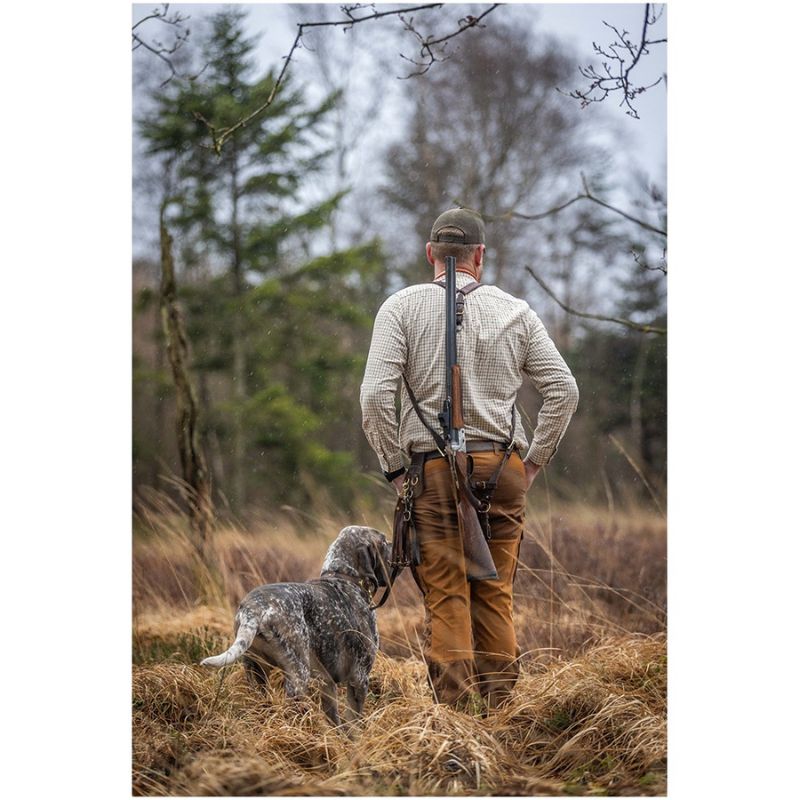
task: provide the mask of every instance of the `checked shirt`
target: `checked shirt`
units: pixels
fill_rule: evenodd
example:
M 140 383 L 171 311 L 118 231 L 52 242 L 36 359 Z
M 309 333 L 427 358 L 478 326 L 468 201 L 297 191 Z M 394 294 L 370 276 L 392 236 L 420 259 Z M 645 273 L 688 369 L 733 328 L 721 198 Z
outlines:
M 494 286 L 484 285 L 466 296 L 462 328 L 457 334 L 457 352 L 462 374 L 462 390 L 466 440 L 508 441 L 511 425 L 511 412 L 525 375 L 529 376 L 543 399 L 530 447 L 518 413 L 514 440 L 529 461 L 544 465 L 552 459 L 578 404 L 578 391 L 574 378 L 538 317 L 527 303 Z M 385 473 L 399 470 L 412 451 L 436 450 L 434 439 L 415 414 L 401 376 L 406 376 L 428 424 L 439 431 L 438 413 L 442 408 L 445 392 L 445 291 L 438 285 L 427 283 L 408 287 L 387 298 L 377 314 L 360 395 L 364 432 Z M 457 272 L 456 282 L 459 289 L 474 280 L 469 274 Z M 395 399 L 398 388 L 402 392 L 398 426 Z

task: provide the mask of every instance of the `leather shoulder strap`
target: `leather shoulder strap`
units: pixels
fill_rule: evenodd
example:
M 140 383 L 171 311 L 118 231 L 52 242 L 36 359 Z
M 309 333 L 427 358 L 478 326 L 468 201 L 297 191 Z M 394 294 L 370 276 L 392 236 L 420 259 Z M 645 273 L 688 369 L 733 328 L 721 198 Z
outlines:
M 473 281 L 463 287 L 459 290 L 461 294 L 466 295 L 470 294 L 473 291 L 480 288 L 484 285 L 476 281 Z
M 465 301 L 465 296 L 484 285 L 476 281 L 472 281 L 456 291 L 456 329 L 460 331 L 463 321 Z M 433 281 L 433 283 L 446 289 L 444 281 Z
M 476 281 L 472 281 L 461 288 L 456 290 L 457 292 L 467 296 L 469 294 L 473 291 L 485 285 Z M 445 289 L 445 283 L 442 281 L 433 281 L 434 284 L 439 286 Z
M 446 448 L 446 443 L 443 437 L 435 431 L 429 423 L 425 419 L 419 407 L 418 402 L 405 375 L 403 374 L 403 380 L 413 408 L 421 422 L 433 437 L 437 447 L 443 454 Z

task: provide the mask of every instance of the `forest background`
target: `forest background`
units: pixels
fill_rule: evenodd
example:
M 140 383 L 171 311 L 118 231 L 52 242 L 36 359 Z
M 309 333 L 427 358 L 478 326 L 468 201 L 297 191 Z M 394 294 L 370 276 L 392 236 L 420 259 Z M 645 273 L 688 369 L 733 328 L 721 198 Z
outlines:
M 134 265 L 133 479 L 135 503 L 152 492 L 173 491 L 181 469 L 174 427 L 174 384 L 160 317 L 160 220 L 169 232 L 197 396 L 199 430 L 217 513 L 240 516 L 249 511 L 333 505 L 347 512 L 387 502 L 387 488 L 361 430 L 358 397 L 375 311 L 392 290 L 431 279 L 423 250 L 433 218 L 456 202 L 479 209 L 487 218 L 487 266 L 484 279 L 530 301 L 576 376 L 583 400 L 547 477 L 556 496 L 577 504 L 663 504 L 666 486 L 666 174 L 645 172 L 635 154 L 636 105 L 619 107 L 617 98 L 583 107 L 569 92 L 589 82 L 578 71 L 591 55 L 539 30 L 537 6 L 445 6 L 351 26 L 307 28 L 274 103 L 214 152 L 213 135 L 264 105 L 280 72 L 288 47 L 260 72 L 260 37 L 246 6 L 202 9 L 171 26 L 156 18 L 139 27 L 145 45 L 148 24 L 163 38 L 192 31 L 166 59 L 141 46 L 134 54 Z M 637 85 L 652 84 L 665 103 L 664 43 L 643 60 Z M 338 5 L 269 8 L 302 22 L 342 20 Z M 482 22 L 436 49 L 414 52 L 420 41 L 459 30 L 470 14 Z M 530 435 L 540 401 L 531 386 L 524 386 L 518 405 Z M 666 29 L 664 7 L 652 7 L 654 40 Z M 564 307 L 614 321 L 579 317 Z

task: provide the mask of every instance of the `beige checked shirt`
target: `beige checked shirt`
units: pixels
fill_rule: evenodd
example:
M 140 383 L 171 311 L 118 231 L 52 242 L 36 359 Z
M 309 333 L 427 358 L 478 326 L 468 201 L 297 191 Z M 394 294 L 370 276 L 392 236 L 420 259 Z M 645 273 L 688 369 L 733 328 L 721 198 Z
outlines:
M 465 297 L 463 324 L 457 335 L 457 354 L 462 373 L 462 390 L 466 440 L 508 441 L 511 425 L 511 410 L 526 374 L 532 379 L 543 400 L 530 448 L 517 411 L 515 441 L 531 462 L 544 465 L 551 460 L 577 406 L 578 392 L 575 380 L 541 322 L 526 302 L 514 297 L 494 286 L 485 284 Z M 377 314 L 360 395 L 364 433 L 379 459 L 383 471 L 391 473 L 401 468 L 412 451 L 434 451 L 435 442 L 415 413 L 401 377 L 406 376 L 428 424 L 439 432 L 438 414 L 444 402 L 446 361 L 445 354 L 445 290 L 432 283 L 410 286 L 387 298 Z M 457 272 L 456 282 L 459 289 L 474 280 L 469 274 Z M 394 401 L 399 386 L 401 393 L 399 428 Z

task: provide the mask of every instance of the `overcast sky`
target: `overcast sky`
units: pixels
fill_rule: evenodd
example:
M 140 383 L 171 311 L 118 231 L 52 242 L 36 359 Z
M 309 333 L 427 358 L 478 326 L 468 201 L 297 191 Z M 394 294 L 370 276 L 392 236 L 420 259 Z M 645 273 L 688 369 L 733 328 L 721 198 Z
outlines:
M 516 14 L 523 20 L 535 9 L 538 29 L 554 35 L 570 46 L 578 56 L 580 64 L 599 63 L 593 52 L 593 41 L 604 47 L 615 39 L 615 33 L 604 25 L 604 21 L 630 33 L 634 41 L 638 41 L 643 19 L 644 3 L 595 4 L 540 3 L 536 4 L 514 4 L 494 10 L 493 15 Z M 648 173 L 650 178 L 663 183 L 666 164 L 666 86 L 660 85 L 643 94 L 637 104 L 641 120 L 626 117 L 622 108 L 614 108 L 624 129 L 634 162 Z M 280 3 L 241 4 L 247 8 L 253 32 L 261 35 L 258 53 L 262 70 L 273 67 L 289 52 L 296 32 L 296 15 L 299 7 Z M 640 61 L 636 68 L 637 81 L 651 83 L 666 72 L 667 45 L 655 45 L 648 56 Z M 222 4 L 171 4 L 173 10 L 178 8 L 196 21 L 221 9 Z M 651 28 L 653 39 L 666 38 L 667 20 L 667 6 L 655 5 L 664 11 L 657 24 Z M 153 4 L 133 4 L 133 19 L 137 20 L 152 10 Z M 294 56 L 296 70 L 302 73 L 304 61 L 310 55 L 301 51 Z M 314 5 L 308 5 L 302 14 L 302 19 L 315 20 Z M 560 87 L 567 90 L 586 86 L 587 81 L 576 74 L 575 86 Z M 599 113 L 601 106 L 586 108 L 585 114 Z M 608 100 L 602 104 L 602 112 L 618 101 Z M 398 74 L 403 70 L 403 63 L 398 57 Z M 394 18 L 382 24 L 398 25 Z M 338 35 L 339 31 L 329 30 L 330 35 Z M 491 26 L 492 15 L 485 19 Z M 398 7 L 389 3 L 386 8 Z

